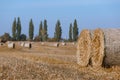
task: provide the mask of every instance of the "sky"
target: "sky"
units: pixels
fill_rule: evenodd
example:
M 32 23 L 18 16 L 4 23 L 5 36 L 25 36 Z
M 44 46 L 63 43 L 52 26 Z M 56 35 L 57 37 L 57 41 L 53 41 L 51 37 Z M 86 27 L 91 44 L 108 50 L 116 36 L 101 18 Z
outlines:
M 11 31 L 13 20 L 14 22 L 14 18 L 20 17 L 22 28 L 22 33 L 27 35 L 28 37 L 29 22 L 31 18 L 33 19 L 34 27 L 35 28 L 34 33 L 35 31 L 34 36 L 38 35 L 38 33 L 40 21 L 44 21 L 44 19 L 47 19 L 48 25 L 48 31 L 49 37 L 54 37 L 55 25 L 58 19 L 59 21 L 60 19 L 62 30 L 62 37 L 64 38 L 68 38 L 69 27 L 70 23 L 74 23 L 74 19 L 76 19 L 78 24 L 79 32 L 83 29 L 87 29 L 104 28 L 119 28 L 120 26 L 120 0 L 0 0 L 0 35 L 2 35 L 6 32 L 8 32 L 11 36 L 12 32 L 12 29 Z

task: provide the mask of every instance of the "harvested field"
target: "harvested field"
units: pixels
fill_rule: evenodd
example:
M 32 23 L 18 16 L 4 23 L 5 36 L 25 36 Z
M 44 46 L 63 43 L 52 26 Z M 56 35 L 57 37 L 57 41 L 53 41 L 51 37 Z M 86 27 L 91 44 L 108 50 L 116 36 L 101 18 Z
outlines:
M 72 43 L 68 43 L 69 45 L 63 46 L 56 47 L 52 46 L 48 46 L 47 44 L 51 44 L 53 43 L 48 43 L 46 42 L 44 46 L 40 43 L 38 42 L 34 42 L 33 44 L 32 42 L 32 47 L 31 49 L 27 48 L 17 47 L 17 45 L 15 49 L 9 49 L 5 46 L 1 46 L 0 49 L 0 80 L 6 79 L 7 80 L 116 80 L 120 79 L 120 68 L 117 66 L 115 66 L 111 68 L 105 69 L 107 68 L 99 68 L 95 69 L 90 67 L 91 66 L 85 67 L 79 67 L 81 66 L 77 65 L 76 52 L 76 45 L 72 45 Z

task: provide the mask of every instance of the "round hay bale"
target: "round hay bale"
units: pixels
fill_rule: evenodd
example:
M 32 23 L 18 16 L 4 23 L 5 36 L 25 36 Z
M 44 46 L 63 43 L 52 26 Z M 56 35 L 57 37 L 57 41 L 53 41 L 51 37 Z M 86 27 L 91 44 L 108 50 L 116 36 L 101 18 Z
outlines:
M 0 46 L 3 46 L 4 44 L 5 43 L 1 43 L 0 41 Z
M 10 42 L 6 45 L 8 45 L 8 48 L 15 48 L 15 43 L 14 42 Z
M 94 29 L 93 35 L 94 33 L 92 40 L 92 49 L 91 47 L 92 51 L 92 57 L 91 58 L 92 62 L 92 66 L 97 67 L 102 65 L 104 56 L 104 35 L 102 30 L 100 29 L 96 29 L 95 31 Z
M 102 29 L 104 33 L 104 38 L 105 42 L 104 46 L 105 44 L 105 51 L 104 49 L 105 52 L 104 63 L 105 67 L 106 65 L 109 66 L 117 65 L 120 66 L 120 29 L 114 29 L 116 28 L 112 29 Z
M 0 43 L 2 40 L 3 39 L 0 39 Z
M 90 31 L 86 29 L 87 30 L 82 30 L 78 39 L 77 48 L 77 63 L 81 66 L 86 67 L 84 66 L 88 66 L 91 55 L 91 36 Z
M 21 47 L 24 47 L 24 44 L 26 43 L 22 42 L 20 44 Z
M 93 55 L 92 58 L 92 65 L 95 66 L 102 66 L 103 63 L 103 66 L 107 67 L 110 66 L 108 67 L 115 65 L 116 65 L 120 66 L 120 36 L 119 38 L 120 34 L 120 29 L 96 29 L 94 32 L 94 36 L 92 40 L 92 52 L 93 50 L 92 55 Z
M 26 43 L 24 43 L 24 47 L 27 48 L 31 49 L 32 48 L 32 44 L 28 42 Z
M 72 45 L 75 45 L 75 42 L 73 42 Z
M 46 43 L 42 42 L 41 45 L 44 45 Z
M 53 47 L 54 46 L 55 47 L 59 47 L 59 43 L 54 43 Z
M 62 46 L 66 46 L 66 43 L 64 42 L 61 43 Z

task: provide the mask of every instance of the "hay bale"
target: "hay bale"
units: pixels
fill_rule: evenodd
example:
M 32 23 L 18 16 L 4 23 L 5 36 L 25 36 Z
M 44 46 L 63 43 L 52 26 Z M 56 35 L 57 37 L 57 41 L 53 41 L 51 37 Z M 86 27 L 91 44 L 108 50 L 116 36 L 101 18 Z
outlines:
M 44 45 L 46 43 L 42 42 L 41 45 Z
M 15 43 L 13 42 L 9 42 L 8 44 L 8 48 L 15 48 Z
M 94 33 L 92 40 L 92 49 L 91 47 L 92 51 L 92 57 L 91 58 L 92 62 L 92 66 L 97 67 L 102 66 L 104 55 L 104 35 L 102 30 L 100 29 L 96 29 L 95 31 L 94 29 L 93 35 Z
M 32 46 L 32 44 L 30 43 L 24 43 L 24 47 L 27 48 L 31 48 Z
M 59 47 L 59 43 L 54 43 L 53 46 L 55 47 Z
M 93 52 L 92 62 L 93 66 L 102 66 L 103 63 L 104 66 L 108 66 L 119 65 L 120 67 L 120 36 L 119 38 L 120 34 L 120 29 L 97 29 L 93 32 L 95 32 L 94 35 L 92 42 L 93 46 L 92 44 Z
M 0 41 L 0 46 L 3 46 L 4 43 L 1 43 Z
M 100 67 L 104 65 L 105 67 L 116 65 L 120 66 L 120 36 L 119 38 L 120 34 L 120 29 L 97 29 L 92 32 L 88 30 L 83 30 L 80 35 L 78 40 L 77 49 L 77 63 L 82 66 L 87 66 L 90 62 L 93 67 Z
M 77 63 L 81 66 L 86 67 L 84 66 L 88 66 L 91 55 L 91 36 L 90 31 L 86 29 L 87 30 L 82 30 L 78 39 L 77 48 Z
M 25 43 L 23 42 L 21 42 L 20 45 L 22 47 L 24 47 Z
M 61 43 L 63 47 L 64 46 L 67 44 L 64 42 Z
M 73 42 L 72 41 L 72 45 L 75 45 L 77 43 Z

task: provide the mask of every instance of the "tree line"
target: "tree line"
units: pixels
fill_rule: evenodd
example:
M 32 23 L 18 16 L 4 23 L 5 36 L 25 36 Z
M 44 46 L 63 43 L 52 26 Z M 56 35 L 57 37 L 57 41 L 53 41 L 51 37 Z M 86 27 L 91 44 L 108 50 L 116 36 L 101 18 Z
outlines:
M 54 37 L 53 38 L 49 38 L 48 33 L 48 27 L 46 18 L 42 23 L 42 21 L 40 22 L 39 29 L 38 28 L 39 32 L 38 35 L 34 37 L 34 24 L 32 19 L 30 19 L 29 26 L 29 31 L 28 35 L 29 33 L 28 39 L 27 36 L 25 34 L 21 34 L 21 31 L 22 29 L 20 17 L 16 18 L 18 19 L 15 18 L 12 25 L 12 36 L 11 36 L 7 33 L 6 33 L 0 37 L 3 41 L 7 40 L 18 41 L 27 41 L 25 40 L 34 41 L 44 41 L 42 42 L 47 41 L 57 41 L 55 42 L 64 41 L 62 40 L 67 41 L 73 42 L 71 41 L 77 41 L 79 31 L 78 33 L 78 29 L 77 20 L 75 19 L 73 24 L 71 23 L 70 22 L 69 30 L 68 35 L 69 33 L 69 39 L 67 40 L 62 38 L 62 28 L 60 20 L 57 20 L 55 27 Z

